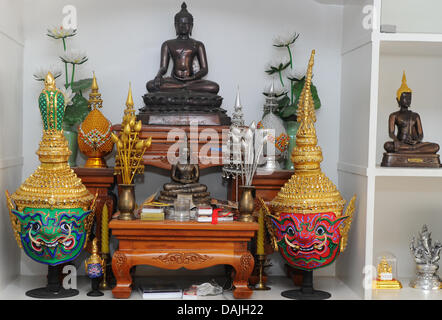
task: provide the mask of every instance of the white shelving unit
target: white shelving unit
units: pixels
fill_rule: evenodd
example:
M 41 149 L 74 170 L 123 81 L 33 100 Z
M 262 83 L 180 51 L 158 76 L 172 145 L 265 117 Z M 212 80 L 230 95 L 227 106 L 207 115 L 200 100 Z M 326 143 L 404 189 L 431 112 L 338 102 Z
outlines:
M 374 266 L 377 254 L 388 250 L 398 257 L 398 277 L 405 279 L 414 278 L 415 265 L 409 250 L 410 239 L 419 232 L 423 224 L 428 224 L 435 240 L 442 235 L 442 169 L 388 168 L 380 167 L 384 142 L 389 140 L 387 129 L 388 115 L 396 110 L 395 94 L 401 83 L 403 69 L 407 72 L 408 85 L 413 91 L 412 110 L 419 113 L 423 122 L 425 140 L 442 144 L 442 133 L 439 127 L 442 116 L 438 106 L 440 87 L 439 77 L 442 66 L 442 34 L 414 33 L 383 34 L 379 32 L 381 19 L 374 19 L 377 23 L 372 30 L 364 29 L 361 15 L 368 6 L 373 6 L 375 16 L 380 18 L 383 0 L 349 1 L 344 4 L 344 31 L 342 64 L 340 153 L 338 166 L 340 190 L 347 200 L 354 193 L 358 194 L 357 214 L 351 231 L 348 250 L 337 260 L 336 275 L 364 299 L 407 299 L 421 297 L 420 293 L 413 292 L 406 280 L 402 292 L 387 295 L 363 285 L 368 266 Z M 442 299 L 442 292 L 423 297 L 427 299 Z

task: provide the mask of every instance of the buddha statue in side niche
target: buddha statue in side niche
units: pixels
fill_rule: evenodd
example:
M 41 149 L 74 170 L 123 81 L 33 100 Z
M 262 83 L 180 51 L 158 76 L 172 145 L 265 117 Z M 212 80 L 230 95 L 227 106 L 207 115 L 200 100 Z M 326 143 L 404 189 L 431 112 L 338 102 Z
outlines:
M 436 154 L 440 148 L 438 144 L 429 142 L 423 142 L 424 135 L 420 115 L 410 110 L 412 98 L 412 90 L 408 87 L 405 72 L 404 72 L 401 86 L 397 92 L 397 100 L 400 110 L 393 113 L 389 116 L 388 127 L 389 136 L 392 140 L 385 143 L 383 148 L 387 151 L 384 154 L 381 166 L 392 167 L 440 167 L 439 155 Z
M 201 42 L 191 38 L 193 26 L 193 16 L 187 11 L 187 5 L 183 2 L 181 9 L 175 16 L 175 26 L 177 38 L 165 41 L 161 46 L 160 67 L 158 72 L 154 79 L 147 82 L 146 87 L 148 93 L 143 96 L 145 107 L 140 110 L 139 118 L 146 124 L 188 124 L 189 119 L 183 120 L 183 113 L 196 112 L 209 114 L 214 112 L 219 114 L 217 119 L 202 124 L 230 125 L 230 119 L 226 114 L 225 110 L 221 109 L 222 99 L 218 94 L 220 86 L 215 82 L 203 79 L 208 73 L 208 64 L 205 45 Z M 181 120 L 174 118 L 163 116 L 174 112 L 177 116 L 181 116 Z M 170 62 L 172 62 L 171 76 L 165 76 L 168 70 Z
M 200 173 L 198 164 L 194 164 L 190 163 L 190 147 L 187 145 L 181 145 L 179 158 L 177 164 L 172 165 L 171 172 L 171 182 L 164 184 L 163 189 L 160 193 L 158 200 L 167 203 L 173 203 L 179 194 L 186 195 L 192 195 L 192 200 L 195 205 L 204 204 L 210 204 L 210 194 L 207 190 L 207 186 L 198 182 L 199 181 Z

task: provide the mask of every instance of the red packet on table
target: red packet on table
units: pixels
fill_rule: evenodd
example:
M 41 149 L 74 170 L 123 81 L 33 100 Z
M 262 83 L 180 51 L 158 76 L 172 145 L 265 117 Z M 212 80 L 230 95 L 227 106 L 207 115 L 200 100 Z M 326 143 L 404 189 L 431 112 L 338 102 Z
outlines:
M 216 208 L 218 209 L 214 209 L 212 215 L 212 224 L 217 224 L 218 222 L 218 218 L 223 218 L 232 217 L 232 221 L 233 219 L 233 215 L 231 211 L 226 212 L 221 208 Z

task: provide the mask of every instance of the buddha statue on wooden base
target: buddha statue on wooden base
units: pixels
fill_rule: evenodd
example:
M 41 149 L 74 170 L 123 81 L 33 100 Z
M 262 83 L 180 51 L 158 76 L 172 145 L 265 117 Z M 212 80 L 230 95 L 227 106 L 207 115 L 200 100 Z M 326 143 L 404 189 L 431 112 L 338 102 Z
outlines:
M 193 17 L 187 10 L 187 5 L 183 2 L 180 12 L 175 15 L 175 26 L 177 38 L 165 41 L 162 45 L 160 68 L 155 78 L 147 82 L 146 87 L 148 93 L 143 96 L 145 107 L 140 110 L 139 118 L 146 124 L 189 124 L 191 119 L 184 115 L 190 113 L 201 113 L 207 117 L 202 119 L 200 124 L 213 125 L 230 125 L 230 118 L 226 115 L 226 111 L 220 108 L 223 98 L 218 95 L 219 85 L 215 82 L 203 79 L 208 73 L 208 65 L 205 47 L 203 43 L 191 38 L 193 26 Z M 173 64 L 171 76 L 165 77 L 171 60 Z
M 389 116 L 389 136 L 392 140 L 385 143 L 384 148 L 386 152 L 383 157 L 381 166 L 388 167 L 440 167 L 440 159 L 437 153 L 440 148 L 438 144 L 429 142 L 423 142 L 424 135 L 420 115 L 408 109 L 411 107 L 412 95 L 412 90 L 407 86 L 405 71 L 403 77 L 402 84 L 397 93 L 397 100 L 400 110 L 393 113 Z M 395 133 L 397 126 L 397 135 Z
M 210 204 L 210 193 L 206 191 L 208 189 L 206 185 L 198 183 L 200 173 L 198 164 L 194 164 L 190 163 L 190 146 L 183 145 L 180 149 L 180 155 L 177 164 L 171 166 L 171 178 L 172 182 L 164 184 L 163 189 L 160 193 L 158 200 L 159 201 L 167 203 L 173 203 L 177 198 L 179 194 L 186 195 L 192 195 L 192 200 L 195 205 Z

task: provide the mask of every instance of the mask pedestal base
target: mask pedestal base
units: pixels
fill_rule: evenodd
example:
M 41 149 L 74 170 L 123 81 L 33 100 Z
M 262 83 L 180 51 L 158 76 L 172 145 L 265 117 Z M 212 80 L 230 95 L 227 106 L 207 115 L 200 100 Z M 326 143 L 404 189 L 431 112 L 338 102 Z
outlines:
M 313 271 L 303 271 L 303 280 L 302 284 L 301 289 L 293 290 L 288 290 L 281 293 L 282 296 L 290 299 L 303 300 L 322 300 L 330 298 L 331 294 L 327 292 L 313 289 Z
M 25 293 L 27 297 L 28 296 L 33 298 L 48 299 L 58 299 L 72 297 L 78 295 L 79 291 L 75 289 L 66 289 L 62 287 L 60 277 L 60 270 L 59 266 L 48 266 L 48 276 L 47 274 L 48 283 L 46 287 L 30 290 Z

